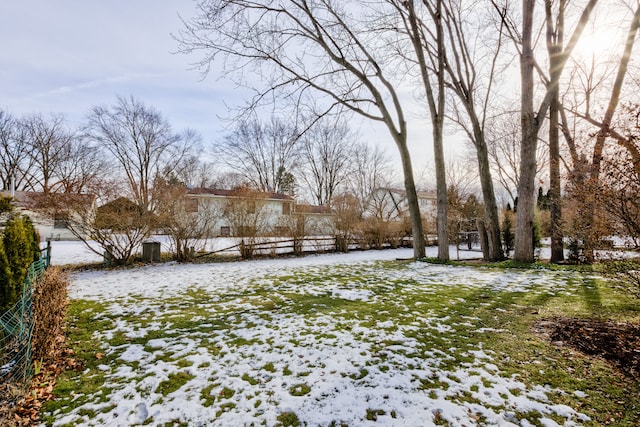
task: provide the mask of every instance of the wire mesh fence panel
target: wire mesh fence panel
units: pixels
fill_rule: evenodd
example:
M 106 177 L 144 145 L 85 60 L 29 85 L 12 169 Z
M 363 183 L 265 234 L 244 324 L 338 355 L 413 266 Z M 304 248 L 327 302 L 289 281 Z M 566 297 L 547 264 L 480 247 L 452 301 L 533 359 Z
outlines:
M 41 251 L 39 259 L 31 264 L 24 280 L 22 295 L 15 305 L 0 316 L 0 385 L 23 382 L 31 377 L 31 366 L 32 334 L 34 326 L 33 305 L 33 288 L 42 278 L 49 265 L 51 247 L 49 246 Z

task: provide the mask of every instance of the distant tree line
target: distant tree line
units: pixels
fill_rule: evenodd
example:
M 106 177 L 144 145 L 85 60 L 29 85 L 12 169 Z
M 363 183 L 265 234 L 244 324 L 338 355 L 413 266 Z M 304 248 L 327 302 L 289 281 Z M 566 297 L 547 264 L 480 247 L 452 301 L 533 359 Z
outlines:
M 79 237 L 96 241 L 119 263 L 129 263 L 140 244 L 156 229 L 170 230 L 176 238 L 175 248 L 180 258 L 186 258 L 188 241 L 205 233 L 204 228 L 196 233 L 193 218 L 185 212 L 185 195 L 188 187 L 248 188 L 263 192 L 280 192 L 330 208 L 335 195 L 349 195 L 358 201 L 359 217 L 364 214 L 369 196 L 373 189 L 391 184 L 394 175 L 389 158 L 381 151 L 361 142 L 343 121 L 319 120 L 302 130 L 289 121 L 274 117 L 266 121 L 255 119 L 240 122 L 227 136 L 206 146 L 194 130 L 175 132 L 162 114 L 134 97 L 118 97 L 113 105 L 93 107 L 80 127 L 72 130 L 61 115 L 45 116 L 34 114 L 17 117 L 0 110 L 0 139 L 3 145 L 0 155 L 2 184 L 5 189 L 41 193 L 37 198 L 39 211 L 51 217 L 65 217 L 70 229 Z M 87 197 L 94 197 L 98 206 L 110 205 L 113 210 L 99 209 L 97 217 Z M 198 224 L 212 223 L 213 218 L 199 218 Z

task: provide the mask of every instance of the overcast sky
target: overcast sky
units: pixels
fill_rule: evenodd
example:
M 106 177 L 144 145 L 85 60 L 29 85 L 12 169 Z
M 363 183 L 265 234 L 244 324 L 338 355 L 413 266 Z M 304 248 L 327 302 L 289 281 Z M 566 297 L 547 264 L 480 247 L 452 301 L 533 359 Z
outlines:
M 2 1 L 0 7 L 0 38 L 3 42 L 0 58 L 0 107 L 17 115 L 25 113 L 64 113 L 72 124 L 81 121 L 93 105 L 114 104 L 117 95 L 126 96 L 132 95 L 160 111 L 177 130 L 192 127 L 208 139 L 214 138 L 220 124 L 216 116 L 224 111 L 223 100 L 233 98 L 233 89 L 211 78 L 201 81 L 200 73 L 189 69 L 192 58 L 179 54 L 172 54 L 178 47 L 170 35 L 181 28 L 180 15 L 187 17 L 193 14 L 194 4 L 191 0 L 123 0 L 93 1 L 71 0 L 21 0 L 17 1 Z
M 190 0 L 2 0 L 0 4 L 0 38 L 3 42 L 0 57 L 0 108 L 19 116 L 26 113 L 63 113 L 72 125 L 79 125 L 93 105 L 112 105 L 118 95 L 127 97 L 131 95 L 161 112 L 177 131 L 190 127 L 201 134 L 206 145 L 221 137 L 227 124 L 217 117 L 228 116 L 226 106 L 242 104 L 240 93 L 229 81 L 220 81 L 213 74 L 203 81 L 199 71 L 190 69 L 196 58 L 174 53 L 178 46 L 171 35 L 182 28 L 180 16 L 187 18 L 195 14 L 195 3 Z M 424 126 L 426 120 L 410 115 L 410 144 L 416 169 L 420 171 L 430 156 L 430 132 Z M 361 132 L 363 139 L 384 148 L 393 158 L 397 158 L 396 149 L 384 129 L 357 121 L 354 126 Z

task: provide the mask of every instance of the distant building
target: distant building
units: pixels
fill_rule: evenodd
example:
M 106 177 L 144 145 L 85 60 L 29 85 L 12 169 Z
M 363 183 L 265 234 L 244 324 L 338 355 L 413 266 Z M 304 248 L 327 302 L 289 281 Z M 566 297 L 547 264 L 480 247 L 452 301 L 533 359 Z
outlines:
M 406 191 L 401 189 L 385 188 L 378 188 L 368 198 L 365 215 L 369 217 L 375 217 L 385 221 L 400 221 L 404 218 L 409 217 L 408 201 L 406 195 Z M 437 197 L 435 192 L 427 191 L 417 191 L 418 201 L 422 217 L 428 221 L 435 222 L 437 215 Z
M 230 190 L 207 188 L 196 188 L 187 190 L 187 210 L 195 213 L 204 209 L 216 218 L 211 229 L 211 237 L 225 237 L 249 235 L 277 236 L 298 235 L 321 235 L 333 233 L 333 215 L 329 209 L 324 207 L 296 203 L 292 197 L 281 193 L 262 192 L 246 188 Z
M 69 227 L 70 221 L 78 221 L 79 217 L 95 215 L 96 201 L 95 196 L 87 194 L 57 193 L 27 192 L 15 192 L 13 196 L 14 204 L 18 212 L 29 216 L 40 236 L 41 240 L 79 240 L 78 235 L 74 234 Z M 2 196 L 12 196 L 7 192 L 2 192 Z M 81 238 L 87 238 L 83 234 Z M 76 233 L 81 232 L 76 229 Z
M 334 234 L 334 215 L 328 207 L 296 203 L 295 199 L 285 194 L 261 192 L 245 188 L 231 190 L 204 188 L 196 188 L 187 190 L 185 211 L 192 213 L 210 213 L 209 217 L 214 219 L 211 223 L 209 235 L 213 237 L 226 237 L 256 235 L 265 236 L 309 236 L 330 235 Z M 72 224 L 94 223 L 103 228 L 118 229 L 135 223 L 139 209 L 135 203 L 124 197 L 118 198 L 97 208 L 95 196 L 84 194 L 22 192 L 15 192 L 14 203 L 18 212 L 28 215 L 32 220 L 42 240 L 78 240 L 78 233 L 82 227 L 71 227 Z M 5 197 L 11 194 L 2 192 Z M 82 234 L 83 239 L 90 237 Z

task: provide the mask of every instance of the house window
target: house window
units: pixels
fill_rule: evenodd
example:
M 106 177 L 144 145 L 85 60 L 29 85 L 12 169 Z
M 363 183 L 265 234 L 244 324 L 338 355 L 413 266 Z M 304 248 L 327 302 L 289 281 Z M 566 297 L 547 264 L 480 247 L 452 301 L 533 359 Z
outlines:
M 246 226 L 242 225 L 237 227 L 238 236 L 243 237 L 253 237 L 257 235 L 257 228 L 254 226 Z
M 54 229 L 64 229 L 68 228 L 69 221 L 67 216 L 63 214 L 58 214 L 54 216 Z
M 221 226 L 220 229 L 220 236 L 223 237 L 229 237 L 230 235 L 230 227 L 228 226 Z
M 194 198 L 187 198 L 185 202 L 185 211 L 188 212 L 194 213 L 198 212 L 198 200 Z
M 291 212 L 291 204 L 289 203 L 283 203 L 282 206 L 282 214 L 287 215 L 289 215 Z

